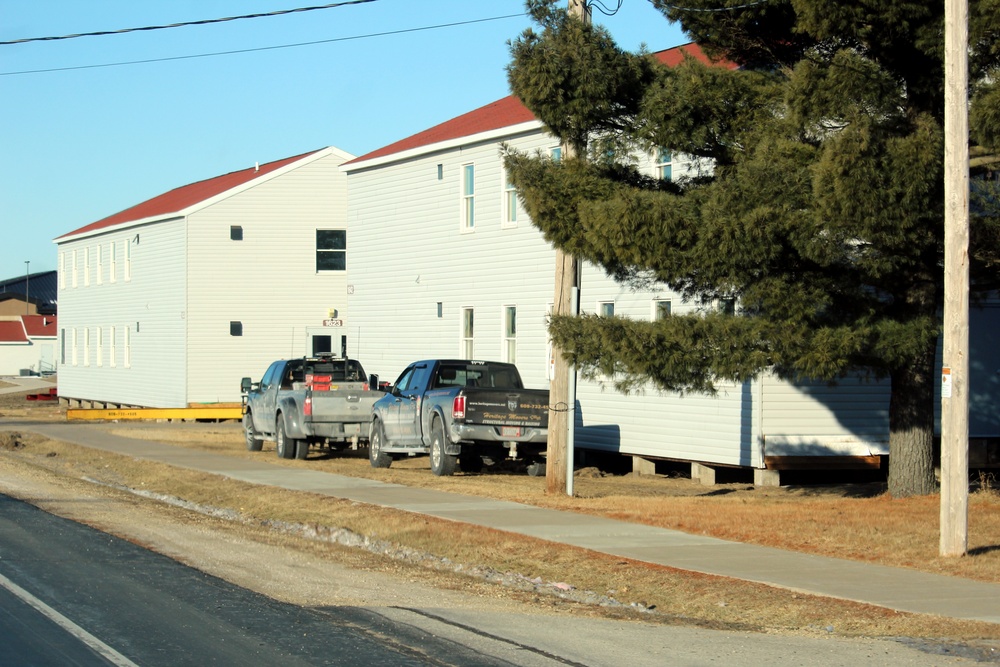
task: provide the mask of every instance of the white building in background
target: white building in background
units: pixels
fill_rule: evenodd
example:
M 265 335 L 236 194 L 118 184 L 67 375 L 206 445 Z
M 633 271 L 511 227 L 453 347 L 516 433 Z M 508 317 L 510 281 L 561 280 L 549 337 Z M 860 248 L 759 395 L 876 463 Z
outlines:
M 558 157 L 558 143 L 517 99 L 508 97 L 345 163 L 349 191 L 348 224 L 351 231 L 351 267 L 348 290 L 351 346 L 369 369 L 390 381 L 413 359 L 444 357 L 516 361 L 528 387 L 547 387 L 550 373 L 546 327 L 554 290 L 554 252 L 520 207 L 503 170 L 501 146 Z M 775 483 L 779 469 L 793 467 L 877 467 L 888 450 L 888 385 L 853 378 L 832 387 L 824 383 L 795 385 L 767 375 L 756 381 L 721 386 L 718 396 L 689 395 L 684 397 L 651 389 L 625 397 L 606 383 L 579 382 L 575 420 L 575 446 L 631 454 L 641 470 L 651 470 L 650 458 L 693 461 L 693 474 L 714 480 L 713 466 L 754 467 L 758 482 Z M 584 263 L 581 282 L 581 311 L 649 320 L 689 312 L 694 308 L 666 286 L 636 291 L 612 281 L 598 268 Z M 638 157 L 640 169 L 660 177 L 682 178 L 693 166 L 681 157 L 662 153 Z M 703 53 L 693 44 L 656 54 L 661 61 L 673 65 L 684 51 L 705 61 Z M 979 425 L 981 435 L 1000 436 L 995 407 Z M 1000 358 L 990 349 L 991 364 L 1000 367 Z
M 0 376 L 54 374 L 57 370 L 55 351 L 57 336 L 57 320 L 55 315 L 0 316 Z
M 273 359 L 340 348 L 340 327 L 346 317 L 347 232 L 346 227 L 346 177 L 338 168 L 354 156 L 330 147 L 183 186 L 55 239 L 58 249 L 59 350 L 59 395 L 73 404 L 156 407 L 187 407 L 193 404 L 240 402 L 240 377 L 261 375 Z

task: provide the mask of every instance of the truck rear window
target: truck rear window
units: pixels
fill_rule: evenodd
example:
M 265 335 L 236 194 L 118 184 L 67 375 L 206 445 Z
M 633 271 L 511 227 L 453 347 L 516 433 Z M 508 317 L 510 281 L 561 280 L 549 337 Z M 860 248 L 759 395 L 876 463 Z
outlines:
M 523 389 L 519 375 L 514 367 L 503 365 L 472 365 L 442 364 L 438 371 L 434 387 L 485 387 L 507 389 Z
M 359 362 L 349 359 L 345 361 L 335 361 L 314 363 L 306 365 L 305 373 L 315 376 L 330 377 L 326 382 L 355 382 L 365 380 L 364 372 Z

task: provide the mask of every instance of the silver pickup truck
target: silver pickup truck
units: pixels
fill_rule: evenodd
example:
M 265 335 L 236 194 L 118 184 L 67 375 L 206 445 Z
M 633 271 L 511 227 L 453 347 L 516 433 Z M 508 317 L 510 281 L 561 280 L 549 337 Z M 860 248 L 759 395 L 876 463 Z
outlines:
M 244 395 L 243 421 L 247 450 L 260 452 L 264 441 L 275 441 L 278 457 L 305 459 L 311 446 L 323 447 L 333 450 L 354 446 L 367 439 L 369 416 L 373 405 L 385 392 L 370 389 L 364 369 L 358 361 L 323 356 L 274 361 L 258 383 L 247 377 L 242 379 L 241 388 Z
M 528 474 L 543 474 L 542 454 L 546 448 L 549 407 L 547 390 L 525 389 L 516 366 L 501 362 L 458 360 L 426 360 L 409 364 L 386 395 L 373 405 L 369 440 L 370 464 L 377 468 L 388 468 L 396 457 L 429 453 L 432 472 L 436 475 L 451 475 L 459 465 L 463 472 L 479 472 L 485 460 L 517 459 L 528 463 Z

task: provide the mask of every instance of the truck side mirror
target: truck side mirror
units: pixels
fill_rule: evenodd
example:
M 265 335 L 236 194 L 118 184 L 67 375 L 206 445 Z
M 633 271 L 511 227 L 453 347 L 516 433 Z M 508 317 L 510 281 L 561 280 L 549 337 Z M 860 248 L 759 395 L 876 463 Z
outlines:
M 370 390 L 377 390 L 379 387 L 379 376 L 376 374 L 369 374 L 368 379 L 368 386 Z
M 241 381 L 241 391 L 244 393 L 248 393 L 251 389 L 253 383 L 251 377 L 244 377 Z

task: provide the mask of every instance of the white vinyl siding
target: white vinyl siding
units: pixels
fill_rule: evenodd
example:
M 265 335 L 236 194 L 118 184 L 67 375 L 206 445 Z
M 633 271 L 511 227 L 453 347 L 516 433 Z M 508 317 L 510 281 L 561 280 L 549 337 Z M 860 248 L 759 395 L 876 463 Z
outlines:
M 351 270 L 349 279 L 355 290 L 349 296 L 351 325 L 347 328 L 351 347 L 369 370 L 392 380 L 412 361 L 424 358 L 453 358 L 460 349 L 462 307 L 475 308 L 475 358 L 501 360 L 503 340 L 503 307 L 517 297 L 517 362 L 527 386 L 545 387 L 546 331 L 545 306 L 551 299 L 554 280 L 554 252 L 530 223 L 502 230 L 502 187 L 481 187 L 476 194 L 476 234 L 455 234 L 455 215 L 447 215 L 462 198 L 462 179 L 456 176 L 465 164 L 475 163 L 478 182 L 499 184 L 504 179 L 496 141 L 465 146 L 442 155 L 427 155 L 382 169 L 365 169 L 347 174 L 351 193 L 348 224 L 351 237 L 352 267 L 384 267 L 385 257 L 394 257 L 392 271 Z M 546 151 L 552 139 L 539 133 L 511 142 L 518 150 Z M 398 336 L 400 322 L 414 322 L 414 336 Z M 443 164 L 445 179 L 437 180 L 437 164 Z
M 321 327 L 333 309 L 346 326 L 332 330 L 339 350 L 339 335 L 350 327 L 346 302 L 347 280 L 345 271 L 316 272 L 316 230 L 346 228 L 346 179 L 338 167 L 353 156 L 332 148 L 323 150 L 249 185 L 207 201 L 185 217 L 175 217 L 60 242 L 60 252 L 75 253 L 87 246 L 108 245 L 108 282 L 99 290 L 81 290 L 60 296 L 60 323 L 72 327 L 108 327 L 108 360 L 104 365 L 60 370 L 60 395 L 100 402 L 157 407 L 185 407 L 193 403 L 240 403 L 239 378 L 258 375 L 275 359 L 306 354 L 308 328 Z M 236 244 L 230 239 L 233 225 L 244 229 L 244 240 Z M 230 337 L 230 322 L 242 322 L 243 336 Z M 269 289 L 247 289 L 251 286 L 269 285 Z
M 319 330 L 332 337 L 333 351 L 340 352 L 340 336 L 355 331 L 347 302 L 348 271 L 316 271 L 316 230 L 347 230 L 346 243 L 354 248 L 353 232 L 348 230 L 346 178 L 338 166 L 351 156 L 334 148 L 307 163 L 214 204 L 190 216 L 187 249 L 190 285 L 185 318 L 189 352 L 187 358 L 188 402 L 240 402 L 239 381 L 244 376 L 259 377 L 273 360 L 311 353 L 311 333 Z M 358 358 L 369 372 L 379 372 L 352 347 L 348 348 L 351 357 Z M 266 289 L 248 289 L 248 266 L 253 268 L 253 284 L 272 286 Z M 243 240 L 235 243 L 230 238 L 234 224 L 243 228 Z M 243 336 L 230 336 L 230 322 L 241 322 Z M 323 327 L 326 319 L 341 319 L 343 327 Z M 351 266 L 380 267 L 375 265 L 355 265 L 352 257 L 344 259 Z

